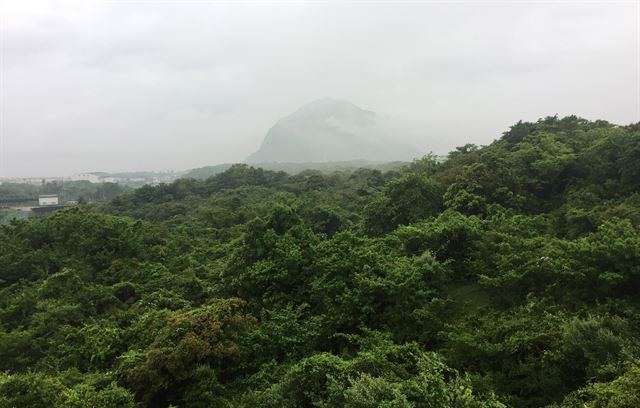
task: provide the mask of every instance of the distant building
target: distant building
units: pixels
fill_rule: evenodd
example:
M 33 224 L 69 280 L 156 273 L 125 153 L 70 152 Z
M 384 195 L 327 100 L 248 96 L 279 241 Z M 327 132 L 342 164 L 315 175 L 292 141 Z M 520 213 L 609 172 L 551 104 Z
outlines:
M 92 173 L 79 173 L 71 176 L 68 178 L 72 181 L 88 181 L 92 183 L 99 183 L 101 178 L 97 175 Z
M 47 183 L 56 182 L 61 182 L 64 180 L 59 177 L 37 178 L 31 178 L 14 177 L 10 178 L 0 178 L 0 184 L 5 183 L 28 184 L 36 186 L 41 186 Z
M 58 205 L 59 203 L 59 199 L 57 194 L 51 194 L 49 195 L 40 195 L 39 198 L 39 206 L 43 206 Z

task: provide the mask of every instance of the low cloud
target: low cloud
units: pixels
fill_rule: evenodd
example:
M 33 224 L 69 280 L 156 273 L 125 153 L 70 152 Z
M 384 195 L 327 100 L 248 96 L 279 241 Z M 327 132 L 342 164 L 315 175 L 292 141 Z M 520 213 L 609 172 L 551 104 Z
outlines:
M 442 153 L 467 142 L 487 144 L 518 119 L 531 120 L 550 114 L 575 114 L 592 119 L 602 118 L 622 124 L 640 120 L 640 26 L 638 3 L 453 3 L 369 3 L 243 4 L 192 2 L 113 2 L 4 2 L 2 12 L 2 132 L 0 142 L 0 176 L 65 175 L 81 171 L 102 171 L 182 169 L 242 160 L 257 149 L 269 127 L 307 102 L 327 96 L 343 99 L 401 122 L 397 137 L 424 150 Z

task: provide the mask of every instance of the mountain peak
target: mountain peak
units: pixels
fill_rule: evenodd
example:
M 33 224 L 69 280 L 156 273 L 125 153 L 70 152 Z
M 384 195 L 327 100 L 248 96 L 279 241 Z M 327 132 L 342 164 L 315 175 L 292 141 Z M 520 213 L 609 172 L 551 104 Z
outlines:
M 268 131 L 259 150 L 246 159 L 248 163 L 271 162 L 310 162 L 339 161 L 363 159 L 368 160 L 409 160 L 419 155 L 415 149 L 392 139 L 384 119 L 375 113 L 361 108 L 348 101 L 331 98 L 323 98 L 303 105 L 290 115 L 281 119 Z

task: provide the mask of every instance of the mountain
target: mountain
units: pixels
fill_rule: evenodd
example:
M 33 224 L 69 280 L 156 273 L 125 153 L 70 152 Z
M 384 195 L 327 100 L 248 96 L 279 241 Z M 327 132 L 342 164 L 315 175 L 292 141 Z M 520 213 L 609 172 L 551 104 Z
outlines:
M 350 102 L 328 98 L 315 101 L 303 106 L 292 114 L 280 120 L 268 131 L 259 150 L 247 158 L 246 163 L 288 162 L 292 163 L 361 160 L 383 161 L 402 160 L 410 160 L 421 155 L 418 150 L 393 138 L 397 136 L 391 133 L 389 121 L 374 112 L 361 109 Z

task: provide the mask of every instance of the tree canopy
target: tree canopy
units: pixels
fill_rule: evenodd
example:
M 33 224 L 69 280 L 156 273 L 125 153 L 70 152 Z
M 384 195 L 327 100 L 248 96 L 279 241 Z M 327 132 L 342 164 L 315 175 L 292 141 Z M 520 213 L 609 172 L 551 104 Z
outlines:
M 0 228 L 0 407 L 427 407 L 624 408 L 640 406 L 640 142 L 640 125 L 621 126 L 569 116 L 517 123 L 489 146 L 460 146 L 443 161 L 429 155 L 397 170 L 304 171 L 294 175 L 237 164 L 205 180 L 187 179 L 125 191 L 106 203 L 83 204 L 39 219 L 16 220 Z

